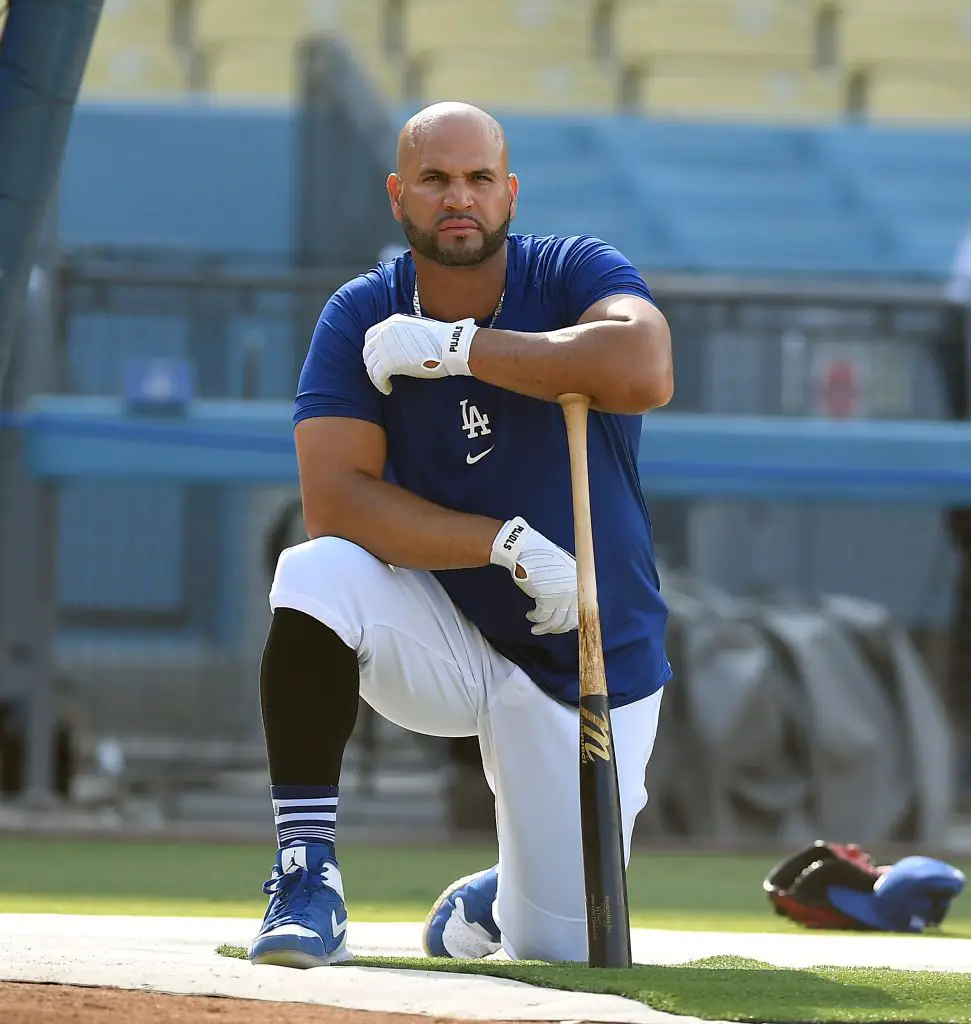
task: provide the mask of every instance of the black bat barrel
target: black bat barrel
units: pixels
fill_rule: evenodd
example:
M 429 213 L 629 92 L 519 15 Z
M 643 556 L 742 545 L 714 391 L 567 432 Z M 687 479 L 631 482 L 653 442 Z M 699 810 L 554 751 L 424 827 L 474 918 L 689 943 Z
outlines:
M 589 967 L 629 968 L 632 964 L 628 901 L 618 780 L 609 712 L 609 699 L 605 693 L 580 696 L 580 809 L 585 886 Z

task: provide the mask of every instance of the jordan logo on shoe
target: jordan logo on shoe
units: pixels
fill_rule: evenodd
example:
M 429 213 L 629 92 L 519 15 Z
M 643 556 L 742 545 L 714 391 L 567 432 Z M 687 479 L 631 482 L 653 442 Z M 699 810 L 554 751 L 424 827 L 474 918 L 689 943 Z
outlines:
M 302 868 L 306 869 L 308 867 L 306 846 L 300 845 L 286 848 L 281 851 L 281 869 L 285 873 Z

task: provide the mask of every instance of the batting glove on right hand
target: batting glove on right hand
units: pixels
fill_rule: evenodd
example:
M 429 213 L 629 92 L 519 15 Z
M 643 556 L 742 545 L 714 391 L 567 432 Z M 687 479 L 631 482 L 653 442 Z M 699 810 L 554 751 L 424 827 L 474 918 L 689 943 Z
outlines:
M 536 602 L 535 608 L 525 615 L 534 624 L 531 631 L 534 635 L 568 632 L 578 627 L 578 600 L 576 563 L 574 557 L 528 525 L 520 516 L 503 524 L 492 546 L 491 563 L 503 566 L 509 570 L 517 586 Z
M 477 330 L 474 319 L 470 318 L 453 323 L 440 322 L 429 318 L 398 314 L 394 314 L 367 330 L 362 354 L 369 377 L 379 392 L 388 396 L 392 390 L 392 377 L 398 374 L 425 379 L 435 379 L 450 375 L 471 375 L 468 360 L 472 341 Z

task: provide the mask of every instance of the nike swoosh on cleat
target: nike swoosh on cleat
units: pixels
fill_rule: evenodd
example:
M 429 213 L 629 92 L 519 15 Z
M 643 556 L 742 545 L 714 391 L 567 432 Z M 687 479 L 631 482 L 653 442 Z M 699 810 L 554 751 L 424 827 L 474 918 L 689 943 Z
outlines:
M 332 932 L 335 939 L 345 932 L 347 927 L 347 916 L 342 922 L 338 923 L 336 916 L 336 911 L 332 911 Z
M 472 465 L 479 461 L 487 455 L 493 450 L 494 446 L 490 446 L 490 447 L 477 455 L 474 456 L 470 453 L 468 453 L 466 458 L 467 464 Z

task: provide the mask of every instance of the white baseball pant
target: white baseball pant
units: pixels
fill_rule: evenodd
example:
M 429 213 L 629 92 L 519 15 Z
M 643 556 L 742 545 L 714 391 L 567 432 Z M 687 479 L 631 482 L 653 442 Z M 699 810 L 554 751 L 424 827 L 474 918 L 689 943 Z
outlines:
M 579 807 L 578 712 L 543 693 L 521 669 L 496 651 L 457 608 L 431 572 L 392 568 L 351 542 L 327 536 L 289 548 L 281 555 L 270 594 L 270 606 L 297 609 L 328 625 L 359 656 L 361 696 L 379 715 L 412 732 L 447 737 L 478 735 L 487 782 L 495 795 L 499 857 L 499 883 L 494 912 L 508 956 L 520 959 L 587 960 L 587 948 Z M 654 744 L 662 691 L 611 712 L 627 858 L 635 817 L 646 803 L 645 772 Z

